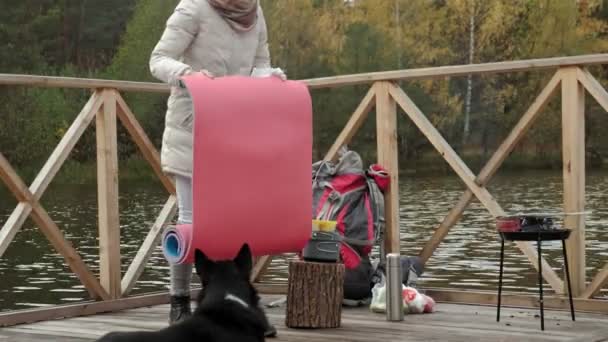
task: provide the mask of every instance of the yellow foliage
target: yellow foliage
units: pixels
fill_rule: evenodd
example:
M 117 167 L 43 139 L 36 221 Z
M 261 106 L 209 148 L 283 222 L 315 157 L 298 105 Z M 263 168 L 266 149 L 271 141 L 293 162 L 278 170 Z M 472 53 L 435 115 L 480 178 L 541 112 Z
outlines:
M 473 21 L 473 63 L 480 63 L 579 54 L 605 52 L 608 48 L 608 10 L 602 8 L 602 0 L 359 0 L 348 2 L 341 0 L 262 0 L 268 22 L 273 64 L 284 67 L 291 78 L 318 77 L 349 73 L 462 64 L 469 63 L 471 43 L 471 21 Z M 546 75 L 506 75 L 476 76 L 472 78 L 472 121 L 487 130 L 489 121 L 494 132 L 505 132 L 531 101 L 546 80 Z M 466 77 L 448 79 L 405 82 L 404 87 L 430 119 L 448 134 L 458 137 L 463 118 Z M 325 112 L 320 113 L 323 123 L 339 124 L 342 119 L 334 118 L 338 105 L 318 100 L 325 107 L 332 107 L 331 119 L 324 117 Z M 338 97 L 334 96 L 330 98 L 352 109 L 360 98 Z

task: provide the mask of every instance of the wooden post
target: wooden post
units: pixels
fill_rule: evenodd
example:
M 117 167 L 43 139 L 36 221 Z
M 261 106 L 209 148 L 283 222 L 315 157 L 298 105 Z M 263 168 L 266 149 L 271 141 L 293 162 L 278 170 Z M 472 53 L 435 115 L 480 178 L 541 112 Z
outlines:
M 343 287 L 345 267 L 342 263 L 326 263 L 298 261 L 289 262 L 289 270 L 287 300 L 285 323 L 287 327 L 294 328 L 336 328 L 340 326 L 343 295 Z
M 112 299 L 120 298 L 121 294 L 121 276 L 120 235 L 118 201 L 118 167 L 117 144 L 116 109 L 116 100 L 111 90 L 103 90 L 103 110 L 97 114 L 96 121 L 97 155 L 98 201 L 99 213 L 99 242 L 100 264 L 100 282 Z
M 378 163 L 384 167 L 390 174 L 390 186 L 388 190 L 385 194 L 385 218 L 386 222 L 385 241 L 385 253 L 396 253 L 400 251 L 400 233 L 399 200 L 398 153 L 397 126 L 397 113 L 396 104 L 389 92 L 391 85 L 389 82 L 380 82 L 376 84 L 377 155 Z
M 578 67 L 563 68 L 562 93 L 562 124 L 564 199 L 564 208 L 565 214 L 564 227 L 574 230 L 567 242 L 568 255 L 571 277 L 572 294 L 576 297 L 580 296 L 586 285 L 585 236 L 585 216 L 581 214 L 585 207 L 585 90 L 578 80 L 577 73 Z

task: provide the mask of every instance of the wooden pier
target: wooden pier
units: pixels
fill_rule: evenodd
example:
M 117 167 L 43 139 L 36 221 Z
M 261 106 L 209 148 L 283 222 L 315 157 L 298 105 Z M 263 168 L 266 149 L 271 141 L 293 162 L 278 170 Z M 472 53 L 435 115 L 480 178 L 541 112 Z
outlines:
M 491 306 L 479 306 L 439 303 L 437 312 L 430 314 L 418 314 L 406 315 L 403 322 L 388 322 L 383 314 L 370 312 L 366 307 L 344 308 L 341 327 L 334 329 L 290 329 L 285 327 L 284 321 L 285 307 L 266 309 L 271 322 L 278 328 L 278 337 L 266 341 L 289 342 L 300 341 L 304 342 L 359 341 L 363 342 L 380 341 L 386 342 L 395 341 L 525 341 L 529 342 L 554 341 L 591 342 L 608 341 L 608 316 L 599 314 L 578 314 L 576 323 L 571 321 L 568 312 L 556 311 L 546 311 L 546 331 L 540 332 L 538 311 L 526 309 L 505 309 L 500 323 L 496 323 L 496 308 Z M 59 320 L 52 320 L 0 329 L 0 342 L 32 342 L 37 341 L 60 342 L 78 342 L 93 341 L 100 336 L 110 331 L 157 330 L 167 326 L 169 305 L 158 305 L 105 314 Z M 268 302 L 278 298 L 271 296 L 265 296 L 263 302 Z
M 495 294 L 472 291 L 429 290 L 440 303 L 440 312 L 430 315 L 407 316 L 402 324 L 387 323 L 383 317 L 362 309 L 346 310 L 342 329 L 299 331 L 281 329 L 279 341 L 351 340 L 355 341 L 386 340 L 553 340 L 600 341 L 608 336 L 605 329 L 608 310 L 608 300 L 596 297 L 608 282 L 608 262 L 588 279 L 586 273 L 585 217 L 577 214 L 585 211 L 585 119 L 584 106 L 587 94 L 608 112 L 608 93 L 589 71 L 589 66 L 608 65 L 608 54 L 589 55 L 381 72 L 303 80 L 311 89 L 342 87 L 353 85 L 369 85 L 368 91 L 327 153 L 325 159 L 334 159 L 341 147 L 350 143 L 370 111 L 376 110 L 377 159 L 391 174 L 391 185 L 386 194 L 386 215 L 385 250 L 388 254 L 399 250 L 399 221 L 397 120 L 400 113 L 414 123 L 458 176 L 467 189 L 436 228 L 419 255 L 425 262 L 430 258 L 473 200 L 479 201 L 494 218 L 506 213 L 486 187 L 501 165 L 532 126 L 552 98 L 561 92 L 563 164 L 563 204 L 566 226 L 574 231 L 567 243 L 575 310 L 585 312 L 575 323 L 566 320 L 567 314 L 551 312 L 546 314 L 547 331 L 540 333 L 534 311 L 522 310 L 505 310 L 505 321 L 496 324 L 494 315 Z M 0 85 L 90 89 L 91 96 L 31 184 L 27 185 L 0 151 L 0 179 L 20 202 L 0 230 L 0 258 L 29 216 L 87 290 L 93 302 L 47 309 L 8 312 L 0 315 L 0 341 L 36 340 L 87 341 L 106 331 L 121 328 L 159 328 L 165 324 L 167 307 L 159 306 L 167 301 L 166 295 L 132 296 L 131 292 L 159 241 L 164 225 L 173 219 L 177 210 L 174 183 L 161 171 L 159 154 L 120 93 L 127 92 L 169 93 L 169 88 L 164 84 L 121 81 L 23 75 L 0 74 Z M 545 86 L 478 174 L 473 173 L 423 112 L 397 83 L 415 80 L 530 71 L 544 71 L 548 73 Z M 94 121 L 96 125 L 97 142 L 99 251 L 100 273 L 93 273 L 39 201 L 87 127 Z M 125 127 L 167 191 L 167 200 L 125 273 L 121 273 L 120 233 L 118 198 L 117 126 L 120 122 Z M 543 278 L 549 288 L 545 302 L 546 309 L 567 309 L 562 265 L 541 257 Z M 537 296 L 522 293 L 504 296 L 504 303 L 522 308 L 536 308 Z M 538 268 L 538 259 L 533 244 L 519 241 L 517 246 L 530 262 L 531 267 Z M 258 286 L 273 256 L 265 256 L 258 259 L 254 269 L 253 280 Z M 282 324 L 283 312 L 274 308 L 269 312 L 275 324 Z M 491 306 L 463 306 L 462 303 Z

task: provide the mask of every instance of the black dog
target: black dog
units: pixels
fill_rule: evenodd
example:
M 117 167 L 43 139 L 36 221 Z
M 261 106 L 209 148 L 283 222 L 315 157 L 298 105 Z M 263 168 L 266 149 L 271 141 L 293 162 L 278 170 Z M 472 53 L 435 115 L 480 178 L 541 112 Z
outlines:
M 195 252 L 195 267 L 203 287 L 197 299 L 197 307 L 192 316 L 185 320 L 158 331 L 114 332 L 105 335 L 97 342 L 135 342 L 139 341 L 152 342 L 160 341 L 165 342 L 177 341 L 182 342 L 194 341 L 199 342 L 256 342 L 265 340 L 264 334 L 268 326 L 265 315 L 259 307 L 259 296 L 249 280 L 252 267 L 252 259 L 250 249 L 245 243 L 234 260 L 214 262 L 198 249 Z

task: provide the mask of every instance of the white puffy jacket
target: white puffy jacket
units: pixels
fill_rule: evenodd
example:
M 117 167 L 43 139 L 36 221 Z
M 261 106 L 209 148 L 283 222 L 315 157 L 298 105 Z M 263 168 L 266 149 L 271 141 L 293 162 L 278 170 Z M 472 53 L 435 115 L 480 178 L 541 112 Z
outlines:
M 271 68 L 267 39 L 267 31 L 265 19 L 261 7 L 258 7 L 258 19 L 255 27 L 247 32 L 237 32 L 208 4 L 207 0 L 181 0 L 174 12 L 167 21 L 165 30 L 153 51 L 149 62 L 151 72 L 155 77 L 172 86 L 167 106 L 161 153 L 161 163 L 164 172 L 188 177 L 192 176 L 192 128 L 193 114 L 192 103 L 188 93 L 178 86 L 179 77 L 188 71 L 207 70 L 217 77 L 228 75 L 250 75 L 254 68 Z

